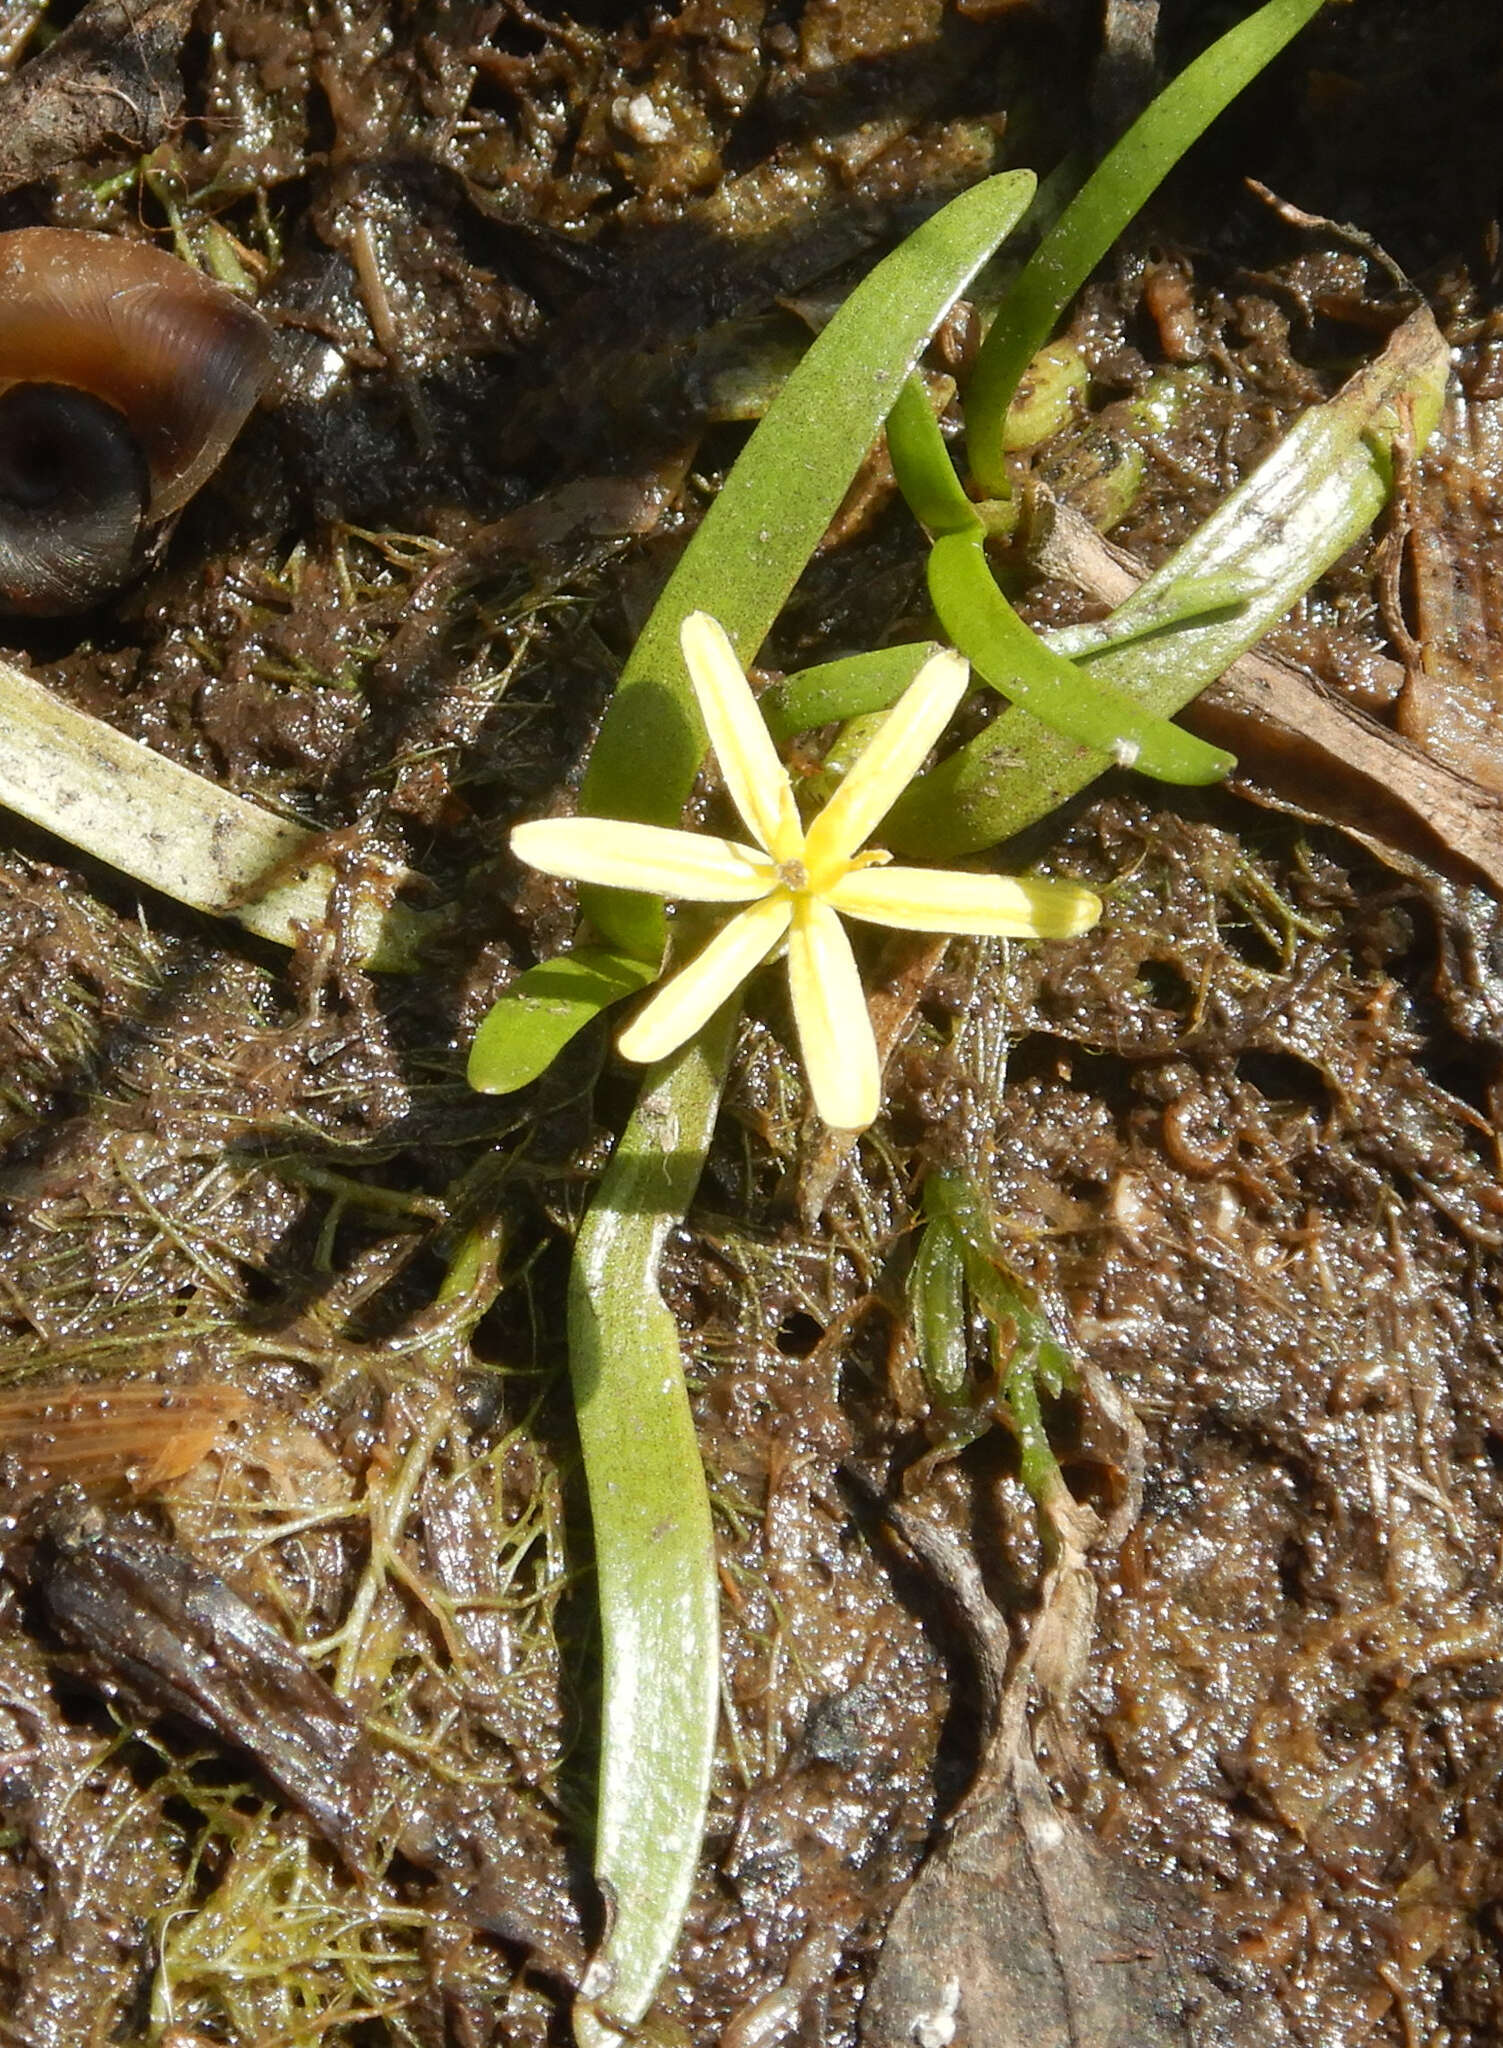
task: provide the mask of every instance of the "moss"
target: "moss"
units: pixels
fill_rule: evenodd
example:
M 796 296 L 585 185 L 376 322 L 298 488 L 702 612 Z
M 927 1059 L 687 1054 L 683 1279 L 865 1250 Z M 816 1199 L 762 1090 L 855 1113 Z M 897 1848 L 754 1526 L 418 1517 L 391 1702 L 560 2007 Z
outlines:
M 230 1586 L 348 1706 L 375 1765 L 363 1869 L 268 1784 L 259 1759 L 126 1703 L 119 1659 L 67 1657 L 27 1604 L 19 1539 L 0 1596 L 8 1830 L 0 1841 L 1 1965 L 19 2038 L 159 2042 L 175 2028 L 230 2047 L 555 2041 L 588 1931 L 589 1558 L 559 1353 L 566 1248 L 627 1096 L 598 1036 L 523 1100 L 480 1101 L 462 1083 L 467 1036 L 499 987 L 570 927 L 571 903 L 499 857 L 503 825 L 566 796 L 632 632 L 735 442 L 722 369 L 762 382 L 740 345 L 819 317 L 872 248 L 996 146 L 997 77 L 1085 77 L 1067 30 L 1027 10 L 950 10 L 898 57 L 883 39 L 905 9 L 761 10 L 501 23 L 477 56 L 427 14 L 366 10 L 315 39 L 271 4 L 204 15 L 190 121 L 148 168 L 93 164 L 58 190 L 58 218 L 167 237 L 254 274 L 283 321 L 290 384 L 144 583 L 109 615 L 16 638 L 56 687 L 201 770 L 329 826 L 372 818 L 453 908 L 420 978 L 375 988 L 330 962 L 283 965 L 14 831 L 0 880 L 0 1385 L 18 1401 L 75 1381 L 128 1438 L 96 1504 Z M 1496 1410 L 1498 923 L 1484 894 L 1225 793 L 1173 802 L 1124 782 L 1050 826 L 1050 848 L 1109 894 L 1103 932 L 1064 949 L 869 954 L 895 1032 L 886 1123 L 854 1154 L 816 1149 L 775 985 L 755 991 L 700 1205 L 670 1258 L 725 1572 L 725 1735 L 691 1936 L 660 2020 L 707 2044 L 786 1978 L 831 2043 L 849 2044 L 879 1933 L 975 1754 L 965 1663 L 930 1586 L 843 1484 L 849 1460 L 911 1482 L 923 1511 L 969 1536 L 997 1601 L 1026 1622 L 1042 1562 L 1013 1447 L 995 1430 L 937 1462 L 897 1290 L 923 1173 L 961 1157 L 980 1168 L 1010 1258 L 1132 1399 L 1150 1437 L 1144 1518 L 1103 1580 L 1096 1663 L 1073 1713 L 1072 1796 L 1125 1853 L 1157 1873 L 1247 1997 L 1342 2048 L 1372 2028 L 1493 2039 L 1500 1988 L 1483 1925 L 1497 1890 L 1495 1617 L 1476 1568 L 1503 1520 Z M 1101 403 L 1036 458 L 1071 490 L 1105 435 L 1107 498 L 1135 549 L 1161 552 L 1387 308 L 1377 279 L 1352 303 L 1283 224 L 1175 189 L 1161 230 L 1195 249 L 1199 365 L 1158 370 L 1164 340 L 1131 269 L 1086 300 L 1076 327 Z M 1419 32 L 1378 0 L 1331 14 L 1313 108 L 1236 146 L 1276 183 L 1298 155 L 1333 198 L 1428 259 L 1455 221 L 1387 180 L 1339 184 L 1399 91 L 1383 32 Z M 790 667 L 927 630 L 919 557 L 881 490 L 800 587 L 773 650 Z M 206 1457 L 131 1498 L 142 1392 L 235 1389 Z M 1493 359 L 1478 284 L 1450 258 L 1433 273 L 1481 379 Z M 1343 564 L 1329 601 L 1366 645 L 1383 598 L 1367 554 Z M 39 1505 L 62 1471 L 14 1435 L 1 1452 L 16 1508 Z M 1405 162 L 1444 192 L 1466 123 L 1431 118 Z M 1486 75 L 1460 6 L 1423 54 Z M 811 1927 L 831 1935 L 820 1984 L 800 1989 L 795 1959 Z M 1124 418 L 1169 380 L 1177 403 L 1146 437 Z M 1018 120 L 1082 123 L 1068 92 Z M 364 218 L 384 306 L 352 253 Z M 674 123 L 654 146 L 637 95 Z

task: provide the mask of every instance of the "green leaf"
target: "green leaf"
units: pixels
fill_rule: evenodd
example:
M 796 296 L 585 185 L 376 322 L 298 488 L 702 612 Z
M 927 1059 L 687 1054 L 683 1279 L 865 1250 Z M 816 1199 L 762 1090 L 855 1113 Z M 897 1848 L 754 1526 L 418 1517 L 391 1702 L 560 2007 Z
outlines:
M 964 396 L 969 461 L 973 475 L 988 495 L 1007 496 L 1010 488 L 1004 456 L 1005 419 L 1024 372 L 1092 271 L 1177 161 L 1228 104 L 1319 10 L 1322 0 L 1271 0 L 1222 37 L 1170 82 L 1107 155 L 1039 245 L 1019 275 L 982 348 Z
M 889 417 L 886 430 L 889 453 L 898 486 L 915 517 L 932 536 L 984 532 L 982 520 L 957 475 L 926 392 L 918 377 L 909 377 Z
M 944 1405 L 958 1401 L 966 1385 L 968 1361 L 964 1255 L 956 1232 L 944 1217 L 929 1213 L 905 1286 L 921 1369 L 932 1397 Z M 935 1176 L 925 1189 L 925 1209 L 929 1211 L 929 1190 Z
M 1092 380 L 1088 367 L 1077 345 L 1063 340 L 1046 344 L 1030 358 L 1025 382 L 1010 404 L 1004 423 L 1004 444 L 1009 453 L 1041 444 L 1067 425 L 1081 412 Z
M 983 536 L 979 532 L 946 534 L 933 544 L 927 566 L 928 587 L 938 618 L 979 677 L 1056 734 L 1161 780 L 1182 785 L 1206 784 L 1223 778 L 1235 764 L 1235 758 L 1150 712 L 1054 652 L 1021 620 L 1002 594 L 986 562 Z
M 993 578 L 985 556 L 985 527 L 957 477 L 922 385 L 911 377 L 888 422 L 888 444 L 897 481 L 911 509 L 935 538 L 927 564 L 928 589 L 940 622 L 980 678 L 1058 734 L 1108 751 L 1158 779 L 1185 785 L 1218 781 L 1234 764 L 1232 756 L 1144 711 L 1126 696 L 1103 687 L 1049 649 L 1015 613 Z
M 1065 1485 L 1049 1441 L 1039 1397 L 1041 1388 L 1054 1398 L 1078 1382 L 1079 1374 L 1068 1350 L 1057 1340 L 1033 1287 L 1014 1270 L 1000 1242 L 991 1209 L 974 1174 L 967 1169 L 930 1174 L 922 1191 L 927 1231 L 947 1241 L 963 1274 L 962 1311 L 965 1291 L 990 1327 L 993 1362 L 1019 1443 L 1022 1481 L 1044 1509 Z
M 758 703 L 775 741 L 781 742 L 821 724 L 852 719 L 888 709 L 913 681 L 924 662 L 941 649 L 938 641 L 899 644 L 799 670 L 764 692 Z
M 1386 500 L 1392 473 L 1392 443 L 1402 431 L 1421 448 L 1438 420 L 1449 364 L 1448 348 L 1429 314 L 1421 308 L 1395 333 L 1381 357 L 1349 381 L 1331 401 L 1304 414 L 1262 464 L 1114 615 L 1089 661 L 1089 673 L 1163 716 L 1178 710 L 1257 641 L 1371 523 Z M 1019 705 L 998 716 L 984 732 L 909 787 L 889 817 L 883 835 L 893 849 L 949 859 L 994 845 L 1056 808 L 1112 764 L 1111 752 L 1059 737 Z M 1081 650 L 1083 637 L 1073 633 L 1064 644 Z M 1235 589 L 1243 601 L 1232 608 L 1224 600 Z M 1208 611 L 1202 603 L 1207 592 L 1218 600 Z
M 709 1502 L 683 1376 L 678 1327 L 657 1288 L 662 1250 L 693 1196 L 713 1128 L 737 1005 L 731 1004 L 689 1046 L 653 1070 L 580 1229 L 570 1281 L 568 1312 L 570 1363 L 594 1535 L 602 1632 L 604 1707 L 595 1872 L 611 1908 L 607 1933 L 590 1967 L 574 2019 L 580 2048 L 605 2048 L 646 2011 L 678 1938 L 702 1837 L 718 1708 L 718 1583 Z
M 606 1007 L 638 991 L 656 978 L 657 969 L 640 960 L 595 947 L 582 947 L 550 959 L 522 973 L 490 1009 L 478 1029 L 468 1058 L 468 1084 L 477 1091 L 501 1094 L 520 1089 L 539 1077 L 568 1043 Z
M 702 762 L 706 741 L 677 641 L 683 617 L 702 608 L 721 621 L 743 660 L 752 660 L 837 510 L 846 490 L 928 340 L 961 291 L 1025 210 L 1036 184 L 1032 172 L 1014 171 L 984 181 L 945 206 L 871 271 L 820 333 L 755 429 L 672 574 L 629 657 L 601 728 L 581 792 L 581 811 L 654 823 L 676 824 Z M 583 896 L 595 927 L 618 949 L 657 962 L 663 946 L 663 907 L 654 898 L 591 888 Z

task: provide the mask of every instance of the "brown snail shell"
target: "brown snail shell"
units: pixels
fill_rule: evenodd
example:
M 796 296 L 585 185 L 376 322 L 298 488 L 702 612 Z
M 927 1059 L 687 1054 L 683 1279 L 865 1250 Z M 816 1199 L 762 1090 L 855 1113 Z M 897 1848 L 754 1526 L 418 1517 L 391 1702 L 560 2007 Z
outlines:
M 0 609 L 46 616 L 87 608 L 120 584 L 144 556 L 151 533 L 188 501 L 217 466 L 271 377 L 269 329 L 259 315 L 225 287 L 149 245 L 83 231 L 31 227 L 0 234 Z

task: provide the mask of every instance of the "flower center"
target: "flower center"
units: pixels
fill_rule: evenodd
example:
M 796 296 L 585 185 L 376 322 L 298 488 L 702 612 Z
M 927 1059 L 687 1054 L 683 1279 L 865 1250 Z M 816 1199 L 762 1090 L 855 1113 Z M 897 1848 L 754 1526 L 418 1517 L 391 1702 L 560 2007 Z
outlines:
M 868 867 L 888 864 L 892 857 L 888 851 L 881 849 L 867 849 L 850 857 L 823 861 L 812 871 L 800 857 L 778 862 L 776 869 L 779 885 L 795 896 L 824 896 L 847 874 Z

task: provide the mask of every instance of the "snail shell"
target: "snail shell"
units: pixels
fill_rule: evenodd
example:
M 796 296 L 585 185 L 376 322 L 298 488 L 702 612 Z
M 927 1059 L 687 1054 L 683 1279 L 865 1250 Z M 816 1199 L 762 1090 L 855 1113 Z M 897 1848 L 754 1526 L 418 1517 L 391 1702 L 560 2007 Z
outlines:
M 272 364 L 267 324 L 228 289 L 151 246 L 81 231 L 31 227 L 0 234 L 0 608 L 44 616 L 84 609 L 118 586 L 141 560 L 150 534 L 189 500 L 220 461 L 269 380 Z

